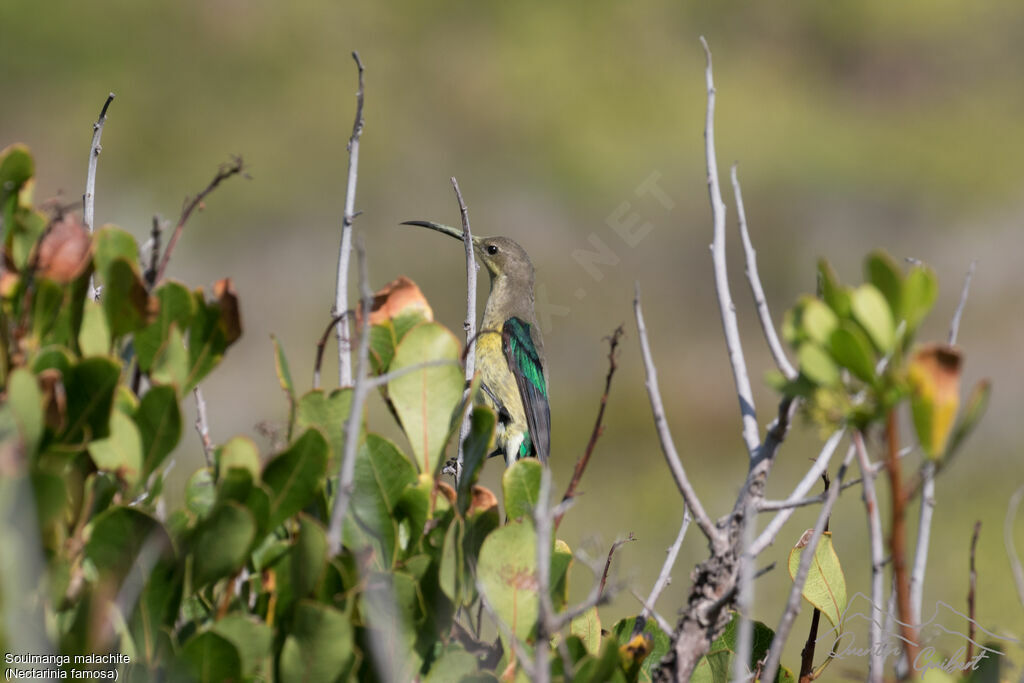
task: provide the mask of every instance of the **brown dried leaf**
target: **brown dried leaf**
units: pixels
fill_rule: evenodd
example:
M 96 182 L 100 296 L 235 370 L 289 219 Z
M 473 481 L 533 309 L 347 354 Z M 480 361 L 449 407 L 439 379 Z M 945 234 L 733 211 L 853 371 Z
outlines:
M 73 281 L 82 273 L 89 264 L 91 249 L 91 238 L 88 232 L 75 214 L 68 214 L 52 224 L 49 230 L 44 234 L 39 247 L 37 264 L 39 272 L 42 276 L 63 284 Z
M 470 517 L 478 512 L 484 512 L 492 508 L 497 508 L 498 501 L 494 493 L 487 488 L 479 485 L 472 486 L 472 499 L 467 513 Z
M 433 311 L 419 287 L 410 279 L 405 276 L 401 276 L 386 285 L 374 294 L 373 306 L 370 317 L 371 325 L 381 324 L 402 315 L 415 312 L 420 312 L 427 321 L 433 321 Z
M 227 344 L 233 344 L 242 335 L 242 328 L 238 298 L 230 278 L 226 278 L 215 282 L 213 291 L 220 305 L 221 315 L 221 323 L 224 328 Z

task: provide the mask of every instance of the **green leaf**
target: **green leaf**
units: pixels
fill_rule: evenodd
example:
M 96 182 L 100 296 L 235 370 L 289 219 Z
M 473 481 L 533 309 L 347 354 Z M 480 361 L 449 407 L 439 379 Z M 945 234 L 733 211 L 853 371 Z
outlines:
M 570 622 L 570 633 L 580 638 L 584 644 L 591 653 L 598 653 L 601 643 L 601 622 L 596 606 L 591 608 Z
M 196 385 L 219 363 L 228 347 L 237 340 L 241 332 L 241 324 L 236 301 L 230 291 L 223 292 L 219 300 L 207 302 L 201 290 L 194 293 L 196 311 L 188 331 L 189 372 L 183 391 L 189 391 Z
M 256 524 L 252 514 L 243 506 L 231 500 L 215 507 L 209 516 L 197 527 L 192 545 L 193 567 L 193 585 L 198 588 L 218 579 L 233 575 L 244 565 L 256 533 Z
M 356 456 L 354 485 L 345 532 L 346 544 L 353 548 L 372 541 L 379 549 L 379 560 L 385 568 L 391 567 L 397 558 L 396 550 L 400 520 L 396 512 L 406 487 L 415 483 L 417 478 L 414 466 L 398 449 L 392 442 L 374 433 L 368 433 Z
M 504 471 L 502 478 L 502 486 L 506 516 L 510 519 L 516 519 L 524 516 L 529 517 L 538 501 L 543 465 L 536 458 L 526 458 L 518 461 Z
M 930 311 L 937 298 L 938 290 L 937 278 L 931 268 L 920 266 L 916 266 L 909 272 L 903 285 L 902 316 L 906 321 L 909 332 L 914 332 Z
M 142 399 L 134 417 L 142 439 L 143 475 L 145 477 L 158 468 L 179 442 L 182 432 L 182 421 L 176 393 L 173 387 L 156 385 L 151 387 Z
M 312 390 L 299 398 L 295 413 L 295 430 L 300 432 L 311 427 L 319 428 L 327 438 L 330 448 L 328 475 L 335 475 L 340 467 L 344 441 L 344 426 L 350 411 L 352 398 L 352 388 L 336 389 L 328 394 L 321 390 Z
M 213 623 L 211 630 L 231 642 L 237 650 L 240 656 L 243 676 L 253 676 L 258 672 L 262 663 L 273 654 L 271 649 L 273 634 L 271 627 L 256 618 L 246 614 L 232 613 Z
M 55 327 L 60 309 L 65 305 L 65 288 L 50 279 L 40 279 L 36 284 L 36 290 L 33 297 L 32 308 L 32 334 L 38 340 L 43 340 L 51 330 Z M 70 343 L 71 340 L 54 340 L 59 342 Z
M 115 261 L 121 259 L 138 269 L 138 247 L 134 237 L 129 233 L 113 225 L 105 225 L 94 233 L 93 239 L 94 251 L 94 261 L 96 272 L 106 286 L 107 283 L 109 271 Z
M 149 297 L 144 283 L 136 265 L 123 258 L 116 258 L 109 264 L 105 273 L 105 282 L 101 301 L 111 336 L 116 339 L 141 329 L 147 324 L 149 313 Z
M 555 541 L 551 557 L 551 568 L 549 576 L 551 597 L 555 610 L 562 610 L 567 606 L 569 597 L 569 569 L 573 562 L 573 554 L 568 544 L 559 539 Z
M 200 683 L 222 683 L 226 681 L 240 681 L 242 674 L 242 663 L 238 648 L 228 639 L 211 630 L 199 633 L 187 641 L 181 650 L 180 659 L 188 676 Z
M 293 549 L 293 571 L 292 578 L 295 596 L 311 598 L 323 580 L 328 552 L 325 527 L 318 521 L 301 513 L 298 517 L 299 525 L 299 534 Z
M 991 391 L 991 383 L 987 380 L 982 380 L 975 386 L 967 402 L 965 411 L 952 433 L 943 459 L 948 460 L 958 451 L 963 442 L 972 432 L 986 412 Z
M 230 439 L 216 449 L 216 460 L 221 477 L 223 477 L 233 468 L 243 469 L 250 473 L 252 481 L 260 480 L 260 459 L 258 447 L 249 437 L 237 436 Z
M 851 308 L 854 318 L 865 330 L 877 349 L 882 353 L 886 354 L 893 349 L 895 330 L 893 318 L 893 311 L 883 295 L 877 288 L 870 284 L 863 284 L 851 293 Z
M 94 301 L 86 301 L 84 305 L 82 326 L 79 332 L 78 342 L 83 356 L 104 355 L 109 354 L 112 342 L 110 331 L 101 304 Z
M 109 579 L 118 587 L 131 570 L 139 574 L 143 583 L 147 577 L 142 571 L 145 567 L 137 561 L 143 551 L 157 556 L 172 549 L 171 541 L 165 529 L 157 520 L 134 508 L 114 506 L 99 514 L 91 523 L 91 531 L 84 550 L 85 557 L 90 560 L 101 577 Z
M 289 439 L 295 422 L 296 400 L 294 386 L 287 360 L 282 347 L 276 336 L 271 335 L 272 343 L 274 348 L 275 368 L 280 385 L 285 394 L 288 401 L 289 409 L 288 429 Z
M 185 500 L 186 506 L 191 512 L 200 517 L 204 516 L 211 510 L 216 498 L 216 491 L 212 472 L 207 466 L 196 471 L 187 481 L 185 491 Z
M 493 531 L 483 543 L 478 561 L 477 574 L 481 587 L 488 601 L 500 619 L 507 624 L 516 637 L 524 640 L 529 637 L 535 625 L 538 612 L 538 586 L 536 572 L 536 536 L 533 526 L 529 522 L 517 520 Z
M 818 271 L 819 295 L 839 318 L 847 318 L 850 313 L 850 300 L 849 291 L 841 285 L 830 263 L 824 259 L 820 259 L 818 265 Z
M 872 284 L 881 292 L 894 316 L 902 317 L 903 305 L 903 276 L 901 270 L 889 255 L 880 249 L 870 253 L 865 262 L 865 279 Z
M 137 649 L 133 662 L 141 662 L 153 668 L 160 662 L 165 662 L 172 651 L 172 646 L 166 635 L 176 618 L 181 601 L 183 587 L 182 574 L 173 553 L 169 552 L 155 564 L 149 574 L 129 621 L 129 628 Z
M 799 324 L 802 328 L 804 335 L 818 344 L 825 344 L 838 324 L 838 319 L 835 313 L 824 303 L 816 298 L 804 297 L 801 302 L 802 306 Z
M 8 380 L 6 401 L 14 416 L 27 455 L 34 457 L 44 430 L 43 395 L 39 388 L 36 377 L 30 372 L 23 368 L 17 368 L 11 372 Z
M 153 381 L 163 384 L 172 385 L 179 388 L 183 394 L 187 391 L 186 387 L 189 373 L 189 358 L 183 335 L 173 323 L 168 332 L 166 340 L 157 353 L 150 368 L 150 376 Z
M 195 311 L 195 302 L 191 292 L 182 284 L 171 281 L 162 284 L 155 289 L 154 297 L 158 305 L 158 313 L 153 321 L 134 336 L 134 344 L 140 368 L 147 373 L 150 369 L 159 351 L 169 337 L 172 324 L 180 331 L 187 329 Z
M 829 340 L 828 347 L 833 359 L 862 381 L 872 384 L 877 380 L 875 372 L 875 355 L 869 341 L 860 328 L 845 319 L 832 334 Z
M 466 651 L 462 646 L 450 642 L 442 651 L 440 656 L 435 660 L 427 674 L 424 683 L 448 683 L 454 681 L 463 682 L 465 677 L 478 672 L 478 661 L 475 655 Z
M 457 495 L 458 507 L 460 514 L 465 515 L 472 499 L 471 493 L 472 487 L 477 481 L 481 466 L 487 456 L 492 443 L 496 422 L 495 413 L 488 407 L 480 405 L 472 407 L 470 430 L 466 438 L 463 450 L 464 455 L 462 476 L 458 483 Z
M 351 622 L 345 614 L 327 605 L 307 600 L 300 600 L 297 604 L 292 629 L 285 639 L 279 661 L 279 683 L 308 683 L 314 681 L 340 681 L 353 663 L 354 653 L 352 641 L 353 637 Z
M 467 569 L 464 553 L 465 522 L 461 519 L 455 519 L 448 527 L 443 542 L 438 580 L 441 589 L 457 608 L 467 603 L 472 591 L 467 589 Z
M 607 681 L 613 683 L 626 683 L 620 667 L 620 660 L 617 641 L 613 636 L 609 635 L 601 640 L 599 652 L 596 657 L 590 658 L 581 665 L 574 680 L 587 681 Z
M 65 443 L 83 444 L 87 441 L 106 437 L 109 433 L 109 423 L 115 390 L 120 376 L 120 368 L 117 363 L 106 357 L 86 358 L 70 368 L 64 377 L 68 420 L 60 438 Z
M 271 529 L 275 528 L 285 520 L 298 512 L 310 503 L 323 485 L 326 469 L 328 446 L 322 434 L 315 429 L 308 429 L 285 451 L 273 457 L 266 465 L 263 471 L 262 478 L 270 492 L 270 507 L 268 524 Z
M 830 356 L 816 343 L 808 341 L 802 344 L 798 349 L 797 356 L 801 373 L 809 380 L 819 385 L 830 386 L 838 384 L 840 379 L 839 369 Z
M 717 683 L 723 681 L 731 681 L 738 640 L 739 616 L 735 614 L 720 637 L 712 643 L 707 654 L 702 657 L 694 671 L 691 681 L 698 683 Z M 746 672 L 756 671 L 760 663 L 765 659 L 770 648 L 774 633 L 770 628 L 758 621 L 754 621 L 750 659 Z M 776 683 L 795 683 L 796 679 L 786 667 L 781 667 L 775 678 Z
M 110 428 L 108 437 L 93 440 L 88 447 L 89 454 L 99 470 L 112 472 L 131 487 L 140 480 L 143 464 L 142 440 L 138 429 L 132 419 L 119 411 L 113 411 L 110 418 Z
M 447 442 L 452 415 L 462 396 L 464 381 L 463 374 L 457 363 L 460 356 L 460 345 L 452 333 L 437 323 L 427 322 L 414 327 L 397 346 L 390 370 L 405 368 L 429 361 L 444 360 L 457 361 L 452 365 L 436 366 L 409 373 L 395 379 L 388 384 L 388 394 L 414 452 L 416 462 L 421 472 L 434 472 L 434 466 L 443 455 Z
M 29 149 L 25 144 L 15 143 L 0 151 L 0 200 L 15 195 L 21 190 L 22 186 L 34 176 L 35 170 L 34 162 Z
M 833 626 L 837 626 L 847 605 L 847 594 L 845 578 L 832 542 L 832 532 L 824 532 L 816 549 L 802 593 L 804 597 L 828 619 Z M 803 551 L 813 534 L 813 530 L 807 530 L 790 552 L 788 563 L 789 575 L 795 580 Z

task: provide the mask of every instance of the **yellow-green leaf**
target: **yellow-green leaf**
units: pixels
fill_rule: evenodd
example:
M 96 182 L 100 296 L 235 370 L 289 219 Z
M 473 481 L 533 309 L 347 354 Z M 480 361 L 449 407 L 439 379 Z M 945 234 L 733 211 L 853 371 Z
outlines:
M 833 545 L 831 532 L 824 532 L 817 546 L 802 593 L 803 597 L 822 613 L 834 627 L 838 624 L 847 604 L 847 592 L 845 578 Z M 791 578 L 795 580 L 803 552 L 813 534 L 813 530 L 807 530 L 792 549 L 788 559 L 788 567 Z
M 962 360 L 962 353 L 953 346 L 931 344 L 917 350 L 913 355 L 908 368 L 908 377 L 911 387 L 911 402 L 913 419 L 918 438 L 925 453 L 932 459 L 940 457 L 945 450 L 959 406 L 959 390 Z

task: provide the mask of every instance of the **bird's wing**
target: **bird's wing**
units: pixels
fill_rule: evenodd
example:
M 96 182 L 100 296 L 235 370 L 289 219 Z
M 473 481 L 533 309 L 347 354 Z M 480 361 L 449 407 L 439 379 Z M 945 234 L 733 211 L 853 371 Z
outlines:
M 525 412 L 529 436 L 538 457 L 542 462 L 546 462 L 549 454 L 550 436 L 550 415 L 547 386 L 544 369 L 531 335 L 531 325 L 516 317 L 512 317 L 505 321 L 502 330 L 502 345 L 509 368 L 515 377 Z

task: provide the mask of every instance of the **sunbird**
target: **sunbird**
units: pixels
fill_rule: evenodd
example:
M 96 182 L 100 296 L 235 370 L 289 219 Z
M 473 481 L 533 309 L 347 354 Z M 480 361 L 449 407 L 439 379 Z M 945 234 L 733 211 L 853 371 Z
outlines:
M 481 381 L 483 401 L 496 411 L 498 418 L 496 454 L 504 455 L 507 467 L 523 457 L 538 457 L 543 463 L 548 460 L 550 440 L 550 413 L 548 397 L 548 376 L 542 338 L 534 310 L 534 268 L 525 250 L 509 237 L 472 237 L 474 251 L 489 273 L 491 287 L 480 327 L 475 338 L 476 362 Z M 403 224 L 429 228 L 463 241 L 462 229 L 426 221 L 409 221 Z

